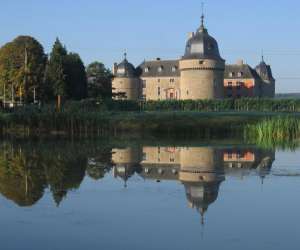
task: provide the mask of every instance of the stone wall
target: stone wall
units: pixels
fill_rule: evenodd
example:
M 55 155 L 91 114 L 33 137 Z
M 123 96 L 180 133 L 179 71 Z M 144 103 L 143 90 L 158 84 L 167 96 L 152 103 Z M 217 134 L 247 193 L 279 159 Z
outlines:
M 137 100 L 140 98 L 141 80 L 138 78 L 121 78 L 117 77 L 113 79 L 112 84 L 112 90 L 113 94 L 120 93 L 125 93 L 125 98 L 120 98 L 122 99 L 133 100 Z
M 179 64 L 180 70 L 181 71 L 180 86 L 181 99 L 185 100 L 187 99 L 191 99 L 195 100 L 200 99 L 209 99 L 224 98 L 224 76 L 225 62 L 223 61 L 207 60 L 209 59 L 203 60 L 194 59 L 192 60 L 181 60 Z

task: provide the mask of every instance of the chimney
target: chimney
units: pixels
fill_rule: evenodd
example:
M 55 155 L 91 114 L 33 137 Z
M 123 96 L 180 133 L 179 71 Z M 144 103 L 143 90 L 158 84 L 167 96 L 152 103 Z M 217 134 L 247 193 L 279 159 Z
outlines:
M 241 59 L 238 59 L 236 63 L 237 65 L 242 66 L 244 63 L 245 62 Z
M 112 74 L 115 75 L 117 72 L 117 63 L 114 63 L 113 66 L 112 70 Z

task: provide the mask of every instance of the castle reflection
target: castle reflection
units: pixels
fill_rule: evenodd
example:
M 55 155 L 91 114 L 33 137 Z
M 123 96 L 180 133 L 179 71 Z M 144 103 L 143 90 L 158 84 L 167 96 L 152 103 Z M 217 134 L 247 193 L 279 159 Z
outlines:
M 217 200 L 220 184 L 225 180 L 225 176 L 238 176 L 242 178 L 252 173 L 257 175 L 263 180 L 270 172 L 275 156 L 275 151 L 271 150 L 259 149 L 252 147 L 214 147 L 210 146 L 194 147 L 146 147 L 138 148 L 113 149 L 112 161 L 114 165 L 113 170 L 115 177 L 121 177 L 125 182 L 132 176 L 137 173 L 145 179 L 160 181 L 165 180 L 171 180 L 178 181 L 184 186 L 187 200 L 189 207 L 194 208 L 200 213 L 203 221 L 203 215 L 211 204 Z
M 177 181 L 184 187 L 188 206 L 195 209 L 202 215 L 206 212 L 210 205 L 215 202 L 218 196 L 220 186 L 227 176 L 237 176 L 242 178 L 253 173 L 263 179 L 269 174 L 276 154 L 273 150 L 260 149 L 253 147 L 220 147 L 216 146 L 182 147 L 136 146 L 124 148 L 112 148 L 108 146 L 74 144 L 66 143 L 41 145 L 2 143 L 0 158 L 0 194 L 20 206 L 31 206 L 35 204 L 43 197 L 45 190 L 50 190 L 54 201 L 57 206 L 66 198 L 69 191 L 78 189 L 86 176 L 94 180 L 100 180 L 111 172 L 114 177 L 123 179 L 125 188 L 131 176 L 137 175 L 147 180 L 164 181 Z

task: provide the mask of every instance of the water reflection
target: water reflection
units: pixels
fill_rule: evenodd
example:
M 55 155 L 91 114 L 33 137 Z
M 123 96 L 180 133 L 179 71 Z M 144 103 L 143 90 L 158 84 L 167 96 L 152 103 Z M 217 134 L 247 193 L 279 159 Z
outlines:
M 128 179 L 136 173 L 137 173 L 145 179 L 151 179 L 159 182 L 163 180 L 171 180 L 178 181 L 184 186 L 187 200 L 189 207 L 194 208 L 201 214 L 203 224 L 203 216 L 210 204 L 217 200 L 220 184 L 225 180 L 225 176 L 238 176 L 242 178 L 252 173 L 258 175 L 263 180 L 269 173 L 275 158 L 275 151 L 254 148 L 232 147 L 214 147 L 210 146 L 192 147 L 144 147 L 137 148 L 113 149 L 113 153 L 112 160 L 114 164 L 113 172 L 115 177 L 120 176 L 125 182 L 125 187 Z
M 2 143 L 0 159 L 0 191 L 3 196 L 20 206 L 33 206 L 43 197 L 45 190 L 50 190 L 54 201 L 57 206 L 66 198 L 69 191 L 79 188 L 85 176 L 88 176 L 94 180 L 100 180 L 111 173 L 115 177 L 122 180 L 126 188 L 128 181 L 132 176 L 136 175 L 146 180 L 163 181 L 178 181 L 184 188 L 187 202 L 190 207 L 195 209 L 203 216 L 211 204 L 217 200 L 220 186 L 227 176 L 236 176 L 243 178 L 248 175 L 257 175 L 263 180 L 270 172 L 275 156 L 275 152 L 271 150 L 240 146 L 193 146 L 189 147 L 145 146 L 138 145 L 122 148 L 100 145 L 87 145 L 67 143 L 55 144 L 30 144 Z

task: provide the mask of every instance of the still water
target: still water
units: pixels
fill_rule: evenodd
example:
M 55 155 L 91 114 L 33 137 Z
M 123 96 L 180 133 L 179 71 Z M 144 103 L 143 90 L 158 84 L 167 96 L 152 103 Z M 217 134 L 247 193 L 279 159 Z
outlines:
M 186 249 L 299 249 L 300 241 L 300 201 L 299 197 L 300 185 L 300 150 L 280 150 L 261 148 L 254 145 L 246 145 L 238 143 L 210 142 L 177 143 L 132 141 L 128 142 L 107 140 L 98 142 L 50 142 L 15 142 L 8 141 L 0 143 L 0 219 L 1 231 L 0 235 L 1 249 L 5 250 L 14 249 L 30 250 L 43 249 L 51 250 L 62 249 Z

